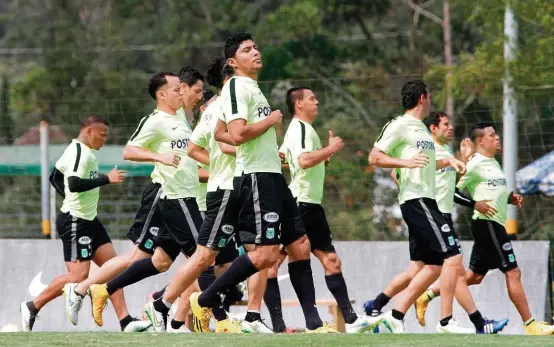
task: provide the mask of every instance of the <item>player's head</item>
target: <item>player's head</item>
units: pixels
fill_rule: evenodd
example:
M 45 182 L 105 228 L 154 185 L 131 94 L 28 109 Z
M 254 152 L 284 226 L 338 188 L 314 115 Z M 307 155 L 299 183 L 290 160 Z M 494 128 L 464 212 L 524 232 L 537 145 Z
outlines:
M 149 81 L 148 86 L 149 93 L 156 103 L 165 105 L 171 109 L 176 110 L 180 108 L 182 104 L 181 88 L 181 84 L 178 76 L 170 72 L 159 72 L 152 76 Z
M 240 32 L 229 37 L 226 41 L 224 51 L 226 62 L 235 72 L 241 72 L 246 75 L 251 76 L 256 76 L 262 67 L 262 61 L 261 54 L 252 38 L 251 34 L 244 32 Z
M 84 137 L 84 141 L 86 138 L 86 144 L 91 148 L 95 150 L 99 150 L 105 144 L 109 128 L 109 123 L 102 117 L 98 115 L 94 114 L 90 114 L 81 120 L 81 126 L 80 137 Z
M 408 111 L 416 108 L 420 108 L 422 113 L 424 117 L 428 116 L 430 110 L 431 100 L 431 95 L 428 89 L 423 81 L 419 80 L 413 80 L 408 82 L 403 86 L 401 94 L 402 94 L 402 104 L 404 111 Z
M 453 127 L 449 120 L 448 114 L 440 111 L 438 112 L 430 112 L 430 116 L 424 119 L 424 123 L 432 134 L 434 138 L 439 139 L 437 140 L 443 144 L 452 140 L 453 136 Z
M 286 102 L 289 112 L 293 115 L 301 115 L 309 117 L 313 121 L 317 116 L 318 112 L 318 108 L 319 102 L 311 89 L 306 87 L 295 87 L 288 90 L 286 96 Z
M 210 86 L 214 87 L 218 90 L 221 90 L 223 86 L 225 77 L 224 73 L 225 61 L 223 57 L 218 56 L 213 59 L 211 64 L 209 65 L 205 75 L 206 77 L 206 81 Z
M 489 122 L 482 122 L 476 124 L 472 127 L 470 137 L 474 144 L 481 148 L 490 153 L 496 153 L 500 151 L 501 147 L 500 136 L 496 132 L 496 130 L 493 124 Z
M 179 72 L 179 78 L 181 83 L 181 87 L 182 105 L 185 109 L 190 110 L 194 110 L 200 103 L 203 97 L 202 93 L 203 89 L 204 76 L 199 72 L 195 69 L 191 67 L 185 66 Z

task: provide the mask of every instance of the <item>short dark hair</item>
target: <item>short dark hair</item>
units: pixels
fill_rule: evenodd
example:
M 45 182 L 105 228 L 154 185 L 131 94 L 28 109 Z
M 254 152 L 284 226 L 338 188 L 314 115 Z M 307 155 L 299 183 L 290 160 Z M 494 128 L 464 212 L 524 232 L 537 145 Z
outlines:
M 484 134 L 484 129 L 490 127 L 492 127 L 496 132 L 496 129 L 493 123 L 489 122 L 479 122 L 472 127 L 470 135 L 470 140 L 474 141 L 478 138 L 482 137 Z
M 189 66 L 185 66 L 180 69 L 178 76 L 181 82 L 187 84 L 189 87 L 193 85 L 199 81 L 199 80 L 203 82 L 204 80 L 204 76 L 197 70 Z
M 159 89 L 160 88 L 166 84 L 167 84 L 167 78 L 165 77 L 170 76 L 176 77 L 178 76 L 171 72 L 161 72 L 154 74 L 150 79 L 148 85 L 148 90 L 151 97 L 155 100 L 156 100 L 156 93 Z
M 438 112 L 431 112 L 429 116 L 430 117 L 425 118 L 423 121 L 427 128 L 430 130 L 430 126 L 433 125 L 438 127 L 443 117 L 448 117 L 447 113 L 440 111 L 436 111 Z
M 224 49 L 224 57 L 227 61 L 227 59 L 235 57 L 236 53 L 242 42 L 250 40 L 253 40 L 252 35 L 247 32 L 239 32 L 227 38 Z
M 84 128 L 96 123 L 101 123 L 107 126 L 109 126 L 110 125 L 108 121 L 104 118 L 101 116 L 97 114 L 90 114 L 86 116 L 81 120 L 81 127 Z
M 206 82 L 210 85 L 220 90 L 223 86 L 223 82 L 225 77 L 223 73 L 223 69 L 225 65 L 225 61 L 223 57 L 218 56 L 213 59 L 211 64 L 209 65 L 205 75 L 206 77 Z
M 409 110 L 417 106 L 419 100 L 422 95 L 427 95 L 428 91 L 426 86 L 424 82 L 420 80 L 411 80 L 406 83 L 403 87 L 401 92 L 402 98 L 402 105 L 405 110 Z
M 292 116 L 293 115 L 295 114 L 295 105 L 296 101 L 301 100 L 304 96 L 304 90 L 311 90 L 310 88 L 306 87 L 294 87 L 290 89 L 289 89 L 286 94 L 286 104 L 288 109 Z

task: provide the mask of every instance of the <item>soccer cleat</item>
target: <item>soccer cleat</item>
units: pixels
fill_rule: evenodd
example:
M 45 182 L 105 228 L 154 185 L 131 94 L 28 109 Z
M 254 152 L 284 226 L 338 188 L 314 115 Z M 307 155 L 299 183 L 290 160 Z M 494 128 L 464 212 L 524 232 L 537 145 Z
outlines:
M 76 326 L 78 323 L 78 315 L 82 305 L 84 297 L 79 295 L 75 292 L 75 288 L 77 285 L 77 283 L 66 283 L 63 288 L 63 292 L 65 304 L 65 309 L 66 315 L 72 325 Z
M 414 303 L 416 315 L 418 321 L 421 326 L 425 326 L 426 324 L 425 319 L 425 315 L 428 305 L 430 301 L 429 297 L 425 291 Z
M 21 320 L 21 330 L 24 332 L 30 332 L 32 331 L 35 320 L 37 317 L 36 315 L 32 315 L 30 311 L 27 306 L 27 302 L 23 302 L 20 304 Z
M 198 303 L 198 298 L 201 294 L 197 292 L 195 292 L 190 295 L 189 300 L 191 305 L 191 309 L 193 314 L 193 324 L 195 332 L 210 332 L 209 325 L 210 320 L 212 315 L 211 309 L 206 307 L 201 307 Z M 221 322 L 227 321 L 231 322 L 230 318 L 225 320 Z
M 442 326 L 439 321 L 436 328 L 437 333 L 454 334 L 474 334 L 475 330 L 470 328 L 466 328 L 459 325 L 457 321 L 453 318 L 451 318 L 446 326 Z
M 550 325 L 549 324 L 545 322 L 533 321 L 532 323 L 524 327 L 524 335 L 553 335 L 554 333 L 554 326 Z
M 368 331 L 373 331 L 374 328 L 377 327 L 382 320 L 382 315 L 377 317 L 367 316 L 358 316 L 357 320 L 350 324 L 346 322 L 345 327 L 346 333 L 362 333 Z
M 167 332 L 170 333 L 192 333 L 184 323 L 180 328 L 176 329 L 172 328 L 171 323 L 167 325 Z
M 262 321 L 264 320 L 257 320 L 253 322 L 242 321 L 240 324 L 241 328 L 244 333 L 258 333 L 273 334 L 273 331 Z
M 383 316 L 382 322 L 384 326 L 388 329 L 390 333 L 406 333 L 406 330 L 405 325 L 403 320 L 399 320 L 394 318 L 392 315 L 392 311 L 387 311 Z
M 485 318 L 485 323 L 483 329 L 484 330 L 477 330 L 476 333 L 479 334 L 496 334 L 501 331 L 502 331 L 504 327 L 508 324 L 509 320 L 510 319 L 506 318 L 504 319 L 499 321 L 493 320 L 486 320 Z
M 243 333 L 241 326 L 241 325 L 233 321 L 228 317 L 227 319 L 220 321 L 216 321 L 215 328 L 215 333 L 234 333 L 238 334 Z M 210 331 L 208 330 L 204 330 L 208 332 Z M 196 324 L 195 326 L 195 331 L 196 329 Z
M 364 303 L 363 307 L 365 311 L 366 315 L 370 316 L 375 317 L 382 315 L 382 312 L 378 310 L 377 311 L 374 307 L 375 300 L 369 300 Z
M 151 325 L 155 332 L 165 332 L 167 324 L 167 314 L 157 311 L 154 307 L 153 301 L 145 305 L 144 312 L 148 319 L 151 323 Z
M 127 323 L 127 325 L 123 331 L 124 332 L 128 333 L 129 332 L 143 332 L 148 330 L 152 325 L 152 323 L 148 320 L 141 320 L 134 318 L 133 319 L 128 325 Z
M 102 315 L 104 310 L 107 305 L 107 301 L 110 297 L 108 293 L 106 288 L 106 284 L 94 284 L 90 287 L 89 291 L 92 307 L 92 315 L 95 322 L 98 326 L 103 326 L 103 319 Z
M 312 330 L 307 329 L 306 328 L 305 333 L 338 333 L 336 327 L 328 322 L 324 322 L 324 324 L 320 327 L 316 329 Z

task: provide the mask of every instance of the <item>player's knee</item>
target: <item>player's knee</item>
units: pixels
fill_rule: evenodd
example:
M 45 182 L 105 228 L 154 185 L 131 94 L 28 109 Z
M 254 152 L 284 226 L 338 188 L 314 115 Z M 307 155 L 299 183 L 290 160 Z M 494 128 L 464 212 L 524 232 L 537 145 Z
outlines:
M 87 268 L 82 270 L 78 269 L 73 271 L 69 273 L 68 279 L 68 283 L 79 283 L 86 280 L 88 277 L 89 272 Z
M 340 273 L 341 271 L 341 260 L 339 256 L 335 253 L 327 253 L 325 256 L 324 265 L 326 272 L 334 274 L 336 273 Z
M 467 284 L 470 285 L 480 285 L 483 280 L 485 276 L 471 272 L 467 277 Z
M 273 266 L 268 269 L 268 279 L 271 278 L 277 278 L 278 276 L 278 268 L 275 266 Z
M 199 247 L 192 257 L 188 260 L 190 261 L 194 261 L 195 264 L 197 268 L 207 269 L 212 263 L 214 263 L 216 257 L 216 253 L 204 247 Z M 224 267 L 223 265 L 220 267 Z
M 520 281 L 521 279 L 521 272 L 518 266 L 515 268 L 510 270 L 505 273 L 505 274 L 508 279 L 513 280 Z
M 459 255 L 452 256 L 444 260 L 443 266 L 451 267 L 454 268 L 458 269 L 462 263 L 462 256 L 461 254 L 457 254 Z
M 278 263 L 279 259 L 279 253 L 278 246 L 258 246 L 254 252 L 249 253 L 250 259 L 254 265 L 258 270 L 269 268 L 273 266 Z

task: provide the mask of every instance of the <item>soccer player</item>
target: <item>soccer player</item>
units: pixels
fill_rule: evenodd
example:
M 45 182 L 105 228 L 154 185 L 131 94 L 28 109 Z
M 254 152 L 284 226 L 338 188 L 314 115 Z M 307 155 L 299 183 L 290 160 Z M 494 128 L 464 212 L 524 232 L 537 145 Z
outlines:
M 99 187 L 108 184 L 119 184 L 123 182 L 125 172 L 114 167 L 107 175 L 98 174 L 98 165 L 95 152 L 104 145 L 108 132 L 108 122 L 98 115 L 90 115 L 83 119 L 79 136 L 71 142 L 55 165 L 49 180 L 58 193 L 64 198 L 63 203 L 56 221 L 56 227 L 63 244 L 64 258 L 68 274 L 57 276 L 40 295 L 32 301 L 20 303 L 22 331 L 32 331 L 37 314 L 44 305 L 61 295 L 65 284 L 71 282 L 76 282 L 85 279 L 89 272 L 91 260 L 100 266 L 117 255 L 105 228 L 97 216 L 97 210 L 99 198 Z M 112 301 L 121 325 L 122 331 L 138 331 L 145 330 L 151 325 L 147 322 L 139 322 L 128 315 L 122 290 L 113 295 Z M 66 301 L 69 293 L 65 293 Z
M 149 80 L 149 93 L 156 102 L 157 108 L 152 114 L 142 119 L 124 150 L 124 159 L 141 162 L 155 162 L 155 167 L 152 173 L 152 183 L 146 190 L 134 225 L 131 230 L 136 235 L 131 235 L 140 253 L 140 260 L 130 264 L 124 258 L 97 274 L 93 280 L 76 286 L 71 292 L 75 293 L 76 299 L 85 294 L 89 284 L 94 320 L 100 327 L 103 323 L 102 314 L 107 299 L 119 289 L 165 271 L 169 268 L 181 251 L 188 256 L 192 255 L 196 248 L 195 237 L 202 221 L 195 198 L 199 179 L 197 165 L 195 161 L 187 157 L 187 147 L 192 130 L 181 107 L 190 110 L 194 109 L 202 97 L 203 76 L 194 69 L 187 67 L 181 69 L 179 76 L 168 72 L 157 73 Z M 69 317 L 76 317 L 79 311 L 72 305 L 66 305 Z M 107 284 L 91 284 L 101 283 L 107 280 Z M 154 218 L 157 224 L 151 224 Z
M 454 202 L 465 206 L 472 207 L 488 215 L 493 215 L 496 211 L 485 200 L 476 202 L 460 193 L 455 191 L 456 183 L 456 172 L 451 166 L 436 171 L 436 199 L 439 209 L 448 223 L 449 227 L 453 230 L 452 212 L 454 208 Z M 507 323 L 508 319 L 497 321 L 484 319 L 477 309 L 466 282 L 466 274 L 462 265 L 458 271 L 458 281 L 456 288 L 455 297 L 468 314 L 475 327 L 475 332 L 480 333 L 495 334 L 502 330 Z M 435 146 L 437 160 L 453 157 L 453 153 L 447 143 L 453 139 L 453 128 L 447 115 L 442 112 L 434 112 L 423 121 L 431 133 Z M 411 262 L 407 271 L 396 276 L 385 290 L 374 300 L 367 302 L 364 306 L 368 314 L 380 313 L 381 309 L 387 304 L 392 297 L 407 287 L 413 276 L 413 270 L 418 268 L 417 262 Z M 425 327 L 424 315 L 427 305 L 418 304 L 427 298 L 427 294 L 423 294 L 416 301 L 416 312 L 419 323 Z M 457 332 L 464 333 L 469 333 L 473 331 L 458 328 Z M 393 170 L 392 175 L 394 180 L 398 183 L 397 172 Z M 462 144 L 462 152 L 466 151 Z M 456 241 L 459 246 L 459 241 L 456 236 Z
M 468 158 L 467 165 L 467 171 L 457 184 L 457 188 L 462 190 L 466 187 L 474 200 L 488 200 L 497 212 L 492 215 L 483 213 L 477 210 L 474 211 L 471 226 L 471 231 L 475 241 L 472 251 L 469 268 L 467 272 L 467 285 L 473 285 L 480 284 L 489 270 L 498 269 L 505 274 L 508 293 L 511 300 L 520 314 L 525 326 L 525 334 L 532 335 L 554 335 L 554 327 L 544 322 L 536 321 L 531 314 L 521 281 L 521 272 L 517 263 L 510 239 L 504 227 L 509 203 L 521 208 L 523 201 L 522 196 L 508 189 L 504 172 L 495 157 L 501 150 L 500 138 L 492 123 L 478 123 L 471 129 L 471 140 L 477 152 Z M 442 284 L 433 291 L 434 297 L 443 291 Z
M 350 302 L 346 284 L 342 274 L 341 261 L 333 245 L 331 233 L 322 204 L 325 176 L 325 162 L 333 155 L 341 150 L 344 146 L 342 139 L 336 136 L 329 129 L 329 143 L 326 147 L 322 147 L 319 137 L 312 125 L 318 114 L 318 108 L 319 102 L 311 89 L 303 87 L 289 89 L 286 95 L 286 103 L 293 118 L 287 130 L 280 152 L 284 153 L 291 173 L 291 182 L 289 187 L 298 204 L 301 218 L 306 230 L 311 246 L 311 250 L 324 267 L 326 284 L 336 300 L 345 320 L 347 333 L 359 333 L 372 329 L 381 321 L 381 317 L 367 317 L 358 316 L 354 311 Z
M 410 259 L 417 264 L 416 274 L 398 299 L 393 310 L 384 314 L 384 322 L 392 332 L 405 333 L 404 317 L 410 306 L 439 276 L 444 289 L 441 304 L 441 320 L 436 329 L 442 331 L 455 332 L 460 328 L 452 318 L 453 298 L 456 286 L 458 269 L 461 265 L 462 260 L 453 231 L 439 209 L 435 197 L 435 171 L 450 166 L 459 171 L 464 171 L 464 164 L 453 157 L 436 160 L 435 145 L 431 136 L 423 121 L 429 114 L 431 99 L 430 92 L 422 81 L 417 80 L 407 82 L 402 89 L 402 102 L 404 114 L 393 119 L 385 125 L 368 158 L 371 165 L 386 168 L 399 168 L 399 201 L 403 217 L 409 228 L 410 252 Z

